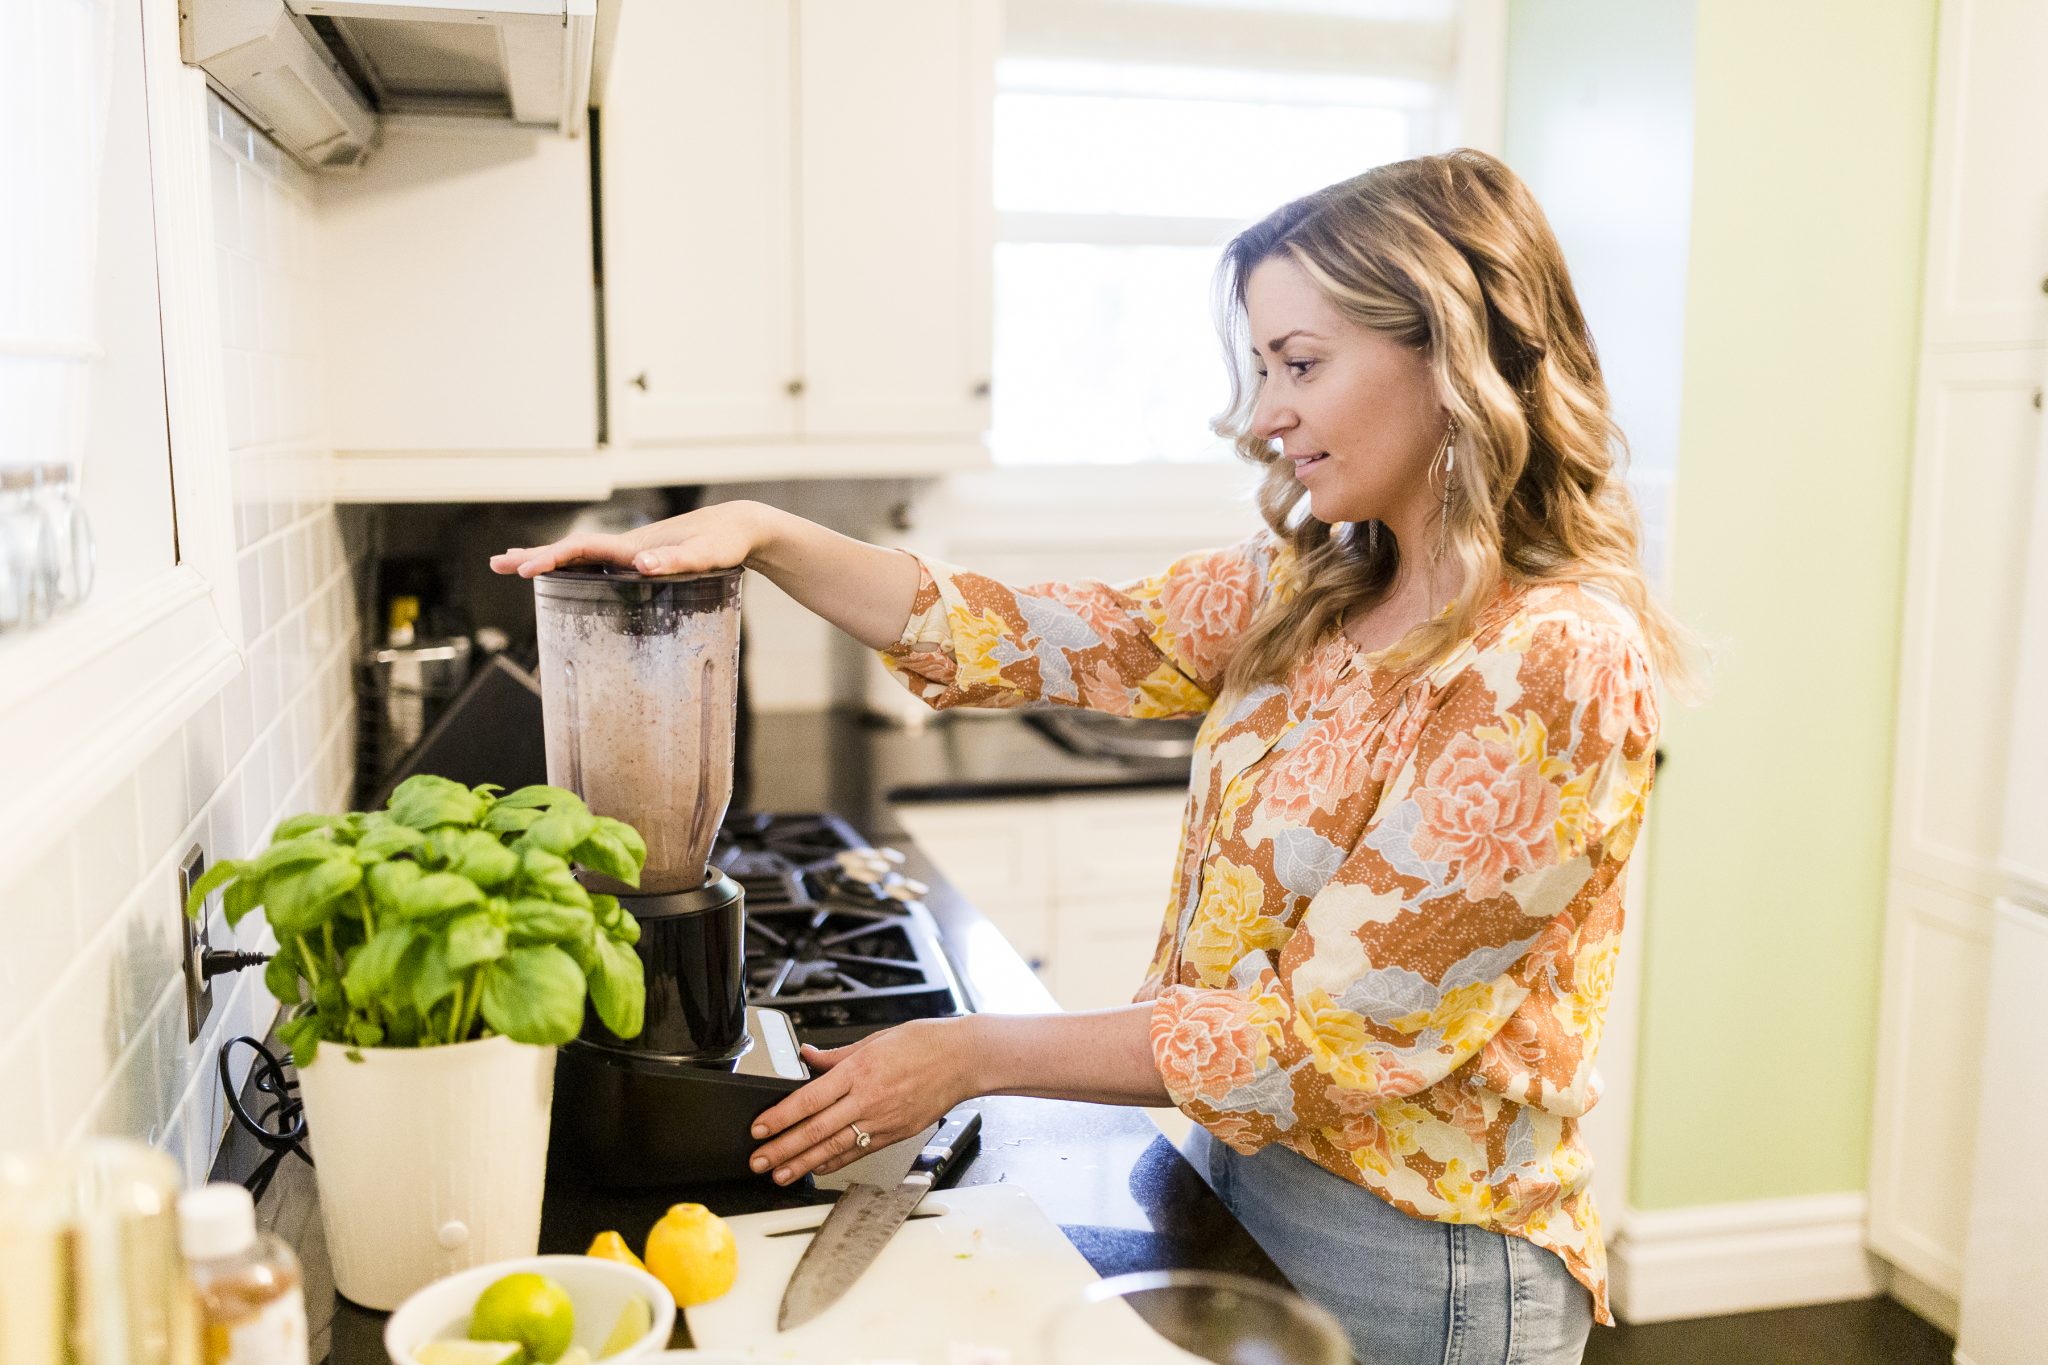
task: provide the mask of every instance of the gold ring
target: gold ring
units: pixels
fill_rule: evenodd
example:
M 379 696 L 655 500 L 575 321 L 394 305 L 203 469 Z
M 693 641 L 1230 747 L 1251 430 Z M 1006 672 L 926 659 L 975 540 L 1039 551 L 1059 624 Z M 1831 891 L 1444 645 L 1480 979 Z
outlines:
M 862 1150 L 868 1149 L 872 1141 L 871 1135 L 861 1129 L 857 1123 L 849 1123 L 849 1127 L 854 1134 L 856 1147 Z

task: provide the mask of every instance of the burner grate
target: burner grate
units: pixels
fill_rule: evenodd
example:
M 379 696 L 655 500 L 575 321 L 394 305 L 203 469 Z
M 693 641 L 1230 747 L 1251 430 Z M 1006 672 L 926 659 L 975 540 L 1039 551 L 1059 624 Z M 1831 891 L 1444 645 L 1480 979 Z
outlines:
M 712 857 L 715 864 L 740 883 L 746 896 L 745 971 L 748 1002 L 781 1010 L 790 1016 L 803 1040 L 821 1046 L 836 1046 L 906 1020 L 965 1013 L 965 1002 L 940 947 L 936 927 L 922 905 L 904 903 L 840 874 L 833 856 L 843 851 L 866 847 L 866 841 L 837 815 L 747 814 L 727 819 Z

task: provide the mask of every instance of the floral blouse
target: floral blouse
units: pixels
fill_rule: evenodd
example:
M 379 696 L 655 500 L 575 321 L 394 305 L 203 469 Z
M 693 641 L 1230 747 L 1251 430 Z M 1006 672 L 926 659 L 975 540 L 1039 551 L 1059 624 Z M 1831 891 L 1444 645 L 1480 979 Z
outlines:
M 1416 1217 L 1483 1226 L 1555 1251 L 1593 1295 L 1598 1319 L 1609 1323 L 1604 1252 L 1578 1120 L 1600 1096 L 1594 1063 L 1622 930 L 1622 874 L 1652 784 L 1658 717 L 1652 677 L 1633 616 L 1610 595 L 1576 583 L 1503 588 L 1456 651 L 1430 668 L 1382 668 L 1336 630 L 1286 677 L 1216 706 L 1223 668 L 1263 599 L 1294 592 L 1291 550 L 1264 531 L 1233 547 L 1187 555 L 1156 576 L 1124 587 L 1088 581 L 1017 588 L 927 559 L 904 636 L 880 653 L 888 669 L 931 707 L 1070 704 L 1139 718 L 1202 715 L 1174 885 L 1154 960 L 1134 999 L 1154 1001 L 1149 1030 L 1158 1069 L 1175 1104 L 1222 1142 L 1246 1154 L 1276 1141 Z

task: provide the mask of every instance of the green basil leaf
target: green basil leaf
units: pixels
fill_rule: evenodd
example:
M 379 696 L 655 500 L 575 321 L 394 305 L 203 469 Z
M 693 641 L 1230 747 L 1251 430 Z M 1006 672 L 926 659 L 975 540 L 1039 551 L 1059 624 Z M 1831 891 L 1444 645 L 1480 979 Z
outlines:
M 585 991 L 583 973 L 566 953 L 554 946 L 543 945 L 516 949 L 489 967 L 484 978 L 482 1014 L 492 1029 L 516 1041 L 544 1045 L 558 1045 L 572 1040 L 583 1026 Z
M 185 912 L 189 918 L 198 919 L 204 902 L 216 889 L 244 875 L 244 865 L 232 859 L 224 859 L 211 865 L 194 884 L 186 899 Z
M 366 879 L 373 904 L 380 913 L 400 914 L 407 892 L 422 879 L 425 873 L 417 863 L 401 859 L 371 865 L 366 872 Z
M 556 808 L 587 809 L 581 797 L 574 792 L 559 787 L 533 783 L 497 799 L 494 809 Z
M 545 943 L 565 943 L 572 940 L 588 938 L 596 926 L 591 911 L 579 907 L 536 898 L 525 898 L 512 903 L 507 910 L 507 928 L 511 946 L 522 947 Z
M 403 919 L 387 922 L 349 961 L 343 984 L 350 1002 L 358 1008 L 365 1007 L 384 994 L 392 984 L 402 961 L 418 940 L 419 929 Z
M 487 812 L 481 822 L 481 829 L 494 834 L 522 833 L 543 817 L 545 812 L 538 808 L 508 806 L 501 800 Z
M 594 830 L 579 843 L 569 855 L 574 862 L 628 885 L 637 887 L 646 856 L 644 840 L 629 824 L 605 817 L 596 819 Z
M 348 1030 L 350 1041 L 360 1046 L 373 1047 L 380 1045 L 385 1039 L 385 1030 L 373 1020 L 362 1018 L 353 1018 L 349 1023 Z
M 637 944 L 640 938 L 640 927 L 637 920 L 632 914 L 621 907 L 616 922 L 607 928 L 607 935 L 616 941 L 629 946 Z
M 366 863 L 392 858 L 400 854 L 420 848 L 426 843 L 426 836 L 411 827 L 386 821 L 368 829 L 354 846 L 357 860 Z
M 247 864 L 248 871 L 259 879 L 284 869 L 327 860 L 333 857 L 338 847 L 331 839 L 306 836 L 274 842 Z
M 570 857 L 573 850 L 597 830 L 597 819 L 585 810 L 557 806 L 527 829 L 515 846 L 521 849 L 541 849 L 566 859 Z
M 420 1015 L 407 1004 L 401 1004 L 395 1009 L 386 1009 L 387 1044 L 396 1047 L 409 1047 L 418 1045 L 421 1031 Z
M 421 1016 L 425 1016 L 454 992 L 460 978 L 449 962 L 446 940 L 438 935 L 429 935 L 416 958 L 411 983 L 411 1003 Z
M 408 779 L 395 790 L 388 804 L 391 819 L 419 830 L 428 830 L 449 824 L 474 825 L 484 811 L 484 800 L 466 787 L 442 777 L 422 774 Z
M 561 903 L 587 908 L 592 904 L 589 893 L 574 877 L 567 862 L 561 857 L 541 849 L 530 848 L 521 853 L 521 875 L 528 886 L 542 897 Z
M 273 998 L 283 1005 L 296 1005 L 301 997 L 298 966 L 295 942 L 282 942 L 264 968 L 264 985 Z
M 430 872 L 424 874 L 404 890 L 399 900 L 398 913 L 407 918 L 428 918 L 449 912 L 483 904 L 484 896 L 475 883 L 457 874 L 448 872 Z
M 237 926 L 244 917 L 262 903 L 264 880 L 249 874 L 246 862 L 242 869 L 243 874 L 228 887 L 223 899 L 225 916 L 230 927 Z
M 452 837 L 447 840 L 449 871 L 468 878 L 480 886 L 488 888 L 496 887 L 513 878 L 519 870 L 519 857 L 492 835 L 478 830 L 443 831 Z
M 306 933 L 333 916 L 340 900 L 362 882 L 363 869 L 344 852 L 341 856 L 271 876 L 264 882 L 263 903 L 266 919 L 280 938 Z
M 488 912 L 480 911 L 458 917 L 449 925 L 447 954 L 451 969 L 460 972 L 482 962 L 493 961 L 505 955 L 507 948 L 507 932 L 505 926 L 496 922 Z
M 317 1015 L 305 1014 L 289 1020 L 278 1026 L 279 1039 L 290 1049 L 295 1067 L 302 1070 L 313 1062 L 321 1037 L 321 1022 Z
M 273 841 L 286 841 L 317 833 L 332 834 L 346 828 L 347 817 L 313 812 L 292 817 L 279 824 L 273 834 Z
M 641 1032 L 644 1021 L 645 992 L 643 963 L 632 947 L 600 934 L 595 941 L 595 971 L 590 975 L 589 988 L 592 1003 L 605 1026 L 621 1039 L 636 1037 Z

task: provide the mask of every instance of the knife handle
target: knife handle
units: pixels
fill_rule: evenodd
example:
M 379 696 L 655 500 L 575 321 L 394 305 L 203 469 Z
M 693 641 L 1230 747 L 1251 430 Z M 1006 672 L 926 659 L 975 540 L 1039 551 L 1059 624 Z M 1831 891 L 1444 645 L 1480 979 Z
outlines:
M 927 1174 L 934 1188 L 943 1182 L 978 1139 L 982 1116 L 978 1109 L 964 1109 L 949 1112 L 929 1143 L 925 1145 L 911 1168 L 911 1175 Z

